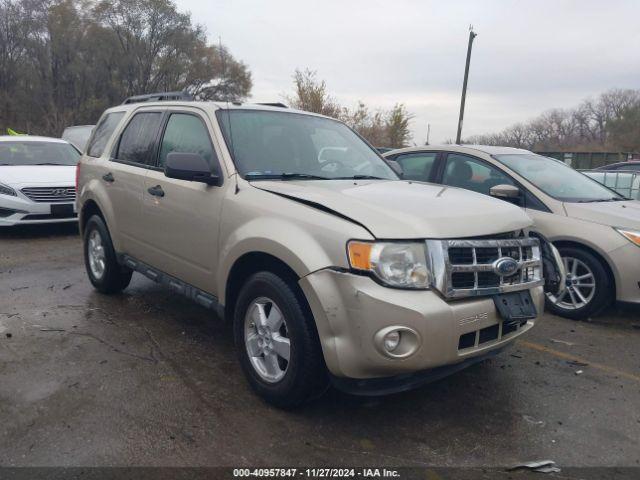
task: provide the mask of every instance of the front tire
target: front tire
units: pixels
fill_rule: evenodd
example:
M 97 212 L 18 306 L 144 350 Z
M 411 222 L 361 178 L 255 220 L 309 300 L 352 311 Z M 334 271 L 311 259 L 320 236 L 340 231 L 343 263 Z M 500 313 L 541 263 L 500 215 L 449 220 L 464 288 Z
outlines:
M 84 231 L 84 255 L 86 271 L 91 282 L 98 291 L 105 294 L 112 294 L 120 292 L 129 285 L 132 275 L 132 270 L 119 264 L 116 255 L 107 226 L 102 218 L 94 214 L 87 222 Z
M 234 311 L 234 334 L 236 346 L 243 370 L 253 390 L 268 402 L 280 408 L 293 408 L 324 392 L 328 383 L 326 369 L 314 321 L 302 293 L 293 281 L 288 281 L 273 273 L 264 271 L 252 275 L 241 289 Z
M 599 259 L 587 250 L 576 247 L 559 247 L 558 249 L 564 263 L 567 275 L 565 288 L 555 295 L 547 292 L 546 303 L 548 310 L 557 315 L 576 320 L 585 319 L 598 314 L 613 302 L 614 296 L 614 289 L 613 282 L 606 268 Z

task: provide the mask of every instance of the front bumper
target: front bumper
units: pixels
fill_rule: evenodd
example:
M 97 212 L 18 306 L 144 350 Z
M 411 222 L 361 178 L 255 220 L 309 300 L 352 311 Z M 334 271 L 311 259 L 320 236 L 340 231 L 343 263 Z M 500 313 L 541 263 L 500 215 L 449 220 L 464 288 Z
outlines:
M 533 326 L 534 321 L 530 320 L 512 331 L 502 334 L 502 322 L 491 297 L 480 297 L 446 302 L 437 292 L 393 289 L 378 284 L 368 277 L 327 269 L 315 272 L 301 279 L 300 284 L 308 300 L 315 319 L 327 366 L 332 376 L 356 379 L 367 379 L 397 376 L 461 363 L 503 347 Z M 402 327 L 416 333 L 419 338 L 413 354 L 400 358 L 392 358 L 385 354 L 377 341 L 379 331 L 388 327 Z M 538 314 L 543 311 L 544 297 L 542 286 L 530 289 Z M 461 335 L 477 332 L 471 345 L 461 349 Z
M 361 396 L 377 396 L 403 392 L 414 389 L 433 382 L 451 375 L 494 356 L 509 347 L 500 347 L 476 356 L 470 357 L 457 363 L 434 368 L 414 373 L 407 373 L 389 377 L 361 379 L 354 379 L 343 377 L 330 376 L 333 386 L 339 390 L 349 394 Z
M 608 253 L 610 259 L 616 282 L 616 300 L 629 303 L 640 303 L 640 248 L 628 241 L 628 243 Z
M 36 202 L 29 199 L 18 192 L 18 196 L 0 195 L 0 226 L 9 226 L 31 224 L 53 223 L 64 222 L 77 222 L 77 217 L 76 207 L 74 202 L 60 203 Z M 52 205 L 73 205 L 73 216 L 61 217 L 53 216 L 51 209 Z

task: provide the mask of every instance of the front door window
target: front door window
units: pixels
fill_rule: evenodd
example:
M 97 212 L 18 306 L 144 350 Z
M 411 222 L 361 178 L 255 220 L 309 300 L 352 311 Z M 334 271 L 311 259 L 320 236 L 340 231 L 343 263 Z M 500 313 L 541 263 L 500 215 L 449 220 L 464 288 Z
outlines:
M 498 169 L 486 163 L 472 157 L 460 154 L 448 153 L 447 159 L 442 183 L 451 186 L 458 187 L 489 195 L 491 187 L 504 184 L 516 186 L 514 182 L 505 174 Z

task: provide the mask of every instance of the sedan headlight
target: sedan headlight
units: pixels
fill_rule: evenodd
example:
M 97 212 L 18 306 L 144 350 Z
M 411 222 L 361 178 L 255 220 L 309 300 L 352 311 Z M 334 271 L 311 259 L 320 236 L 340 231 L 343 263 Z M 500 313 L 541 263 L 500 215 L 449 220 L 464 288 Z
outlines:
M 637 246 L 640 246 L 640 232 L 638 231 L 631 230 L 620 228 L 615 228 L 615 230 Z
M 1 183 L 0 184 L 0 194 L 2 195 L 17 196 L 17 195 L 14 189 L 8 186 Z
M 426 245 L 422 242 L 374 242 L 350 241 L 347 247 L 350 265 L 352 269 L 371 273 L 385 285 L 398 288 L 417 289 L 425 289 L 429 288 L 431 281 L 430 273 L 427 266 L 426 253 Z

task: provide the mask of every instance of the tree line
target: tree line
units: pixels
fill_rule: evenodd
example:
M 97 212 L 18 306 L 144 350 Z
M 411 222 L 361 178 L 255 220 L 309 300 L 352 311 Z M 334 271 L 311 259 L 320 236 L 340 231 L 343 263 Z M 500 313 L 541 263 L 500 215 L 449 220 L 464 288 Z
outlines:
M 604 93 L 593 99 L 586 99 L 575 108 L 565 109 L 553 109 L 527 122 L 515 124 L 497 133 L 471 136 L 464 139 L 462 143 L 509 146 L 538 151 L 607 151 L 640 152 L 640 90 L 626 89 L 614 89 Z
M 191 14 L 179 11 L 173 0 L 0 0 L 0 135 L 10 129 L 25 133 L 58 137 L 67 126 L 95 123 L 105 109 L 120 103 L 128 96 L 155 92 L 186 91 L 201 100 L 242 101 L 251 95 L 252 77 L 248 66 L 234 57 L 225 45 L 208 43 L 205 29 L 192 21 Z M 288 99 L 293 107 L 323 114 L 343 120 L 376 146 L 402 147 L 410 141 L 409 121 L 411 117 L 401 103 L 388 110 L 372 110 L 363 103 L 352 109 L 341 106 L 327 93 L 325 82 L 317 79 L 314 71 L 296 71 L 294 78 L 294 94 Z
M 341 120 L 351 127 L 375 146 L 380 147 L 400 148 L 409 145 L 411 134 L 409 127 L 412 117 L 403 104 L 396 104 L 393 108 L 386 110 L 378 109 L 372 110 L 361 101 L 354 109 L 339 104 L 337 100 L 328 93 L 326 82 L 317 78 L 317 72 L 308 70 L 296 70 L 293 78 L 294 82 L 294 94 L 285 97 L 285 101 L 295 108 L 321 114 Z
M 193 23 L 189 13 L 180 12 L 172 0 L 0 0 L 0 133 L 8 128 L 27 133 L 58 136 L 66 126 L 81 124 L 94 124 L 104 109 L 120 103 L 128 96 L 153 92 L 185 90 L 201 99 L 238 101 L 249 97 L 252 85 L 251 73 L 244 63 L 234 58 L 224 45 L 209 44 L 203 27 Z

